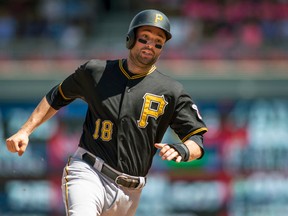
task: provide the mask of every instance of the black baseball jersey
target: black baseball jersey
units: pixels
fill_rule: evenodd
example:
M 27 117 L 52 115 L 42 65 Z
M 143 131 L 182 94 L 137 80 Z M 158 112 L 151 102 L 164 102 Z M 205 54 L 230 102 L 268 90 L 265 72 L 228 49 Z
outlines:
M 201 135 L 207 131 L 205 124 L 198 112 L 197 107 L 193 102 L 189 95 L 185 93 L 181 84 L 158 71 L 155 66 L 145 74 L 140 74 L 134 75 L 128 71 L 126 59 L 104 61 L 100 60 L 91 60 L 82 65 L 72 74 L 68 77 L 60 84 L 54 87 L 46 96 L 49 103 L 54 109 L 58 109 L 70 103 L 77 98 L 80 98 L 87 102 L 88 106 L 86 117 L 83 127 L 83 131 L 79 145 L 102 159 L 108 164 L 121 172 L 136 176 L 145 176 L 148 172 L 151 166 L 153 157 L 157 150 L 154 146 L 154 143 L 160 143 L 165 132 L 170 125 L 183 142 L 192 136 L 197 134 Z

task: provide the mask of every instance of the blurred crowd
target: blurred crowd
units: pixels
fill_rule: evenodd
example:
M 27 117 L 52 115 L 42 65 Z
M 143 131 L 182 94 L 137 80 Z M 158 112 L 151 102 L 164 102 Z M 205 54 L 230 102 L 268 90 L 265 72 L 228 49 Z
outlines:
M 71 45 L 80 43 L 80 38 L 88 37 L 93 34 L 91 27 L 89 27 L 97 18 L 94 13 L 97 12 L 98 1 L 88 0 L 84 1 L 72 0 L 21 0 L 11 0 L 7 1 L 1 1 L 0 6 L 0 45 L 4 48 L 11 47 L 16 50 L 21 48 L 22 43 L 25 48 L 32 49 L 40 43 L 56 42 L 59 44 L 63 44 L 67 43 Z M 30 46 L 25 46 L 25 42 Z M 11 46 L 12 43 L 15 46 Z
M 284 0 L 224 0 L 220 1 L 213 0 L 209 1 L 186 1 L 181 10 L 183 15 L 189 19 L 198 21 L 200 30 L 195 31 L 201 36 L 197 39 L 207 41 L 207 45 L 199 43 L 206 49 L 209 56 L 209 47 L 218 47 L 218 50 L 224 50 L 228 51 L 226 57 L 232 57 L 229 52 L 234 51 L 235 57 L 244 55 L 250 58 L 286 58 L 288 53 L 286 51 L 288 43 L 288 1 Z M 211 54 L 217 57 L 217 49 L 211 49 Z
M 61 49 L 68 49 L 76 55 L 80 53 L 86 57 L 82 50 L 92 48 L 91 44 L 99 42 L 97 47 L 101 46 L 101 39 L 115 34 L 112 26 L 111 30 L 99 35 L 99 30 L 106 17 L 115 17 L 115 27 L 119 24 L 119 20 L 122 15 L 133 14 L 137 11 L 148 8 L 156 8 L 166 13 L 170 18 L 172 25 L 172 32 L 176 39 L 169 46 L 165 57 L 174 58 L 246 58 L 279 59 L 288 58 L 288 0 L 282 0 L 162 0 L 146 0 L 138 3 L 131 0 L 118 1 L 114 0 L 33 0 L 1 0 L 0 5 L 0 58 L 24 58 L 31 55 L 31 51 L 35 54 L 38 48 L 42 47 L 42 57 L 51 57 Z M 126 18 L 123 22 L 123 29 L 128 27 Z M 124 42 L 122 38 L 114 43 Z

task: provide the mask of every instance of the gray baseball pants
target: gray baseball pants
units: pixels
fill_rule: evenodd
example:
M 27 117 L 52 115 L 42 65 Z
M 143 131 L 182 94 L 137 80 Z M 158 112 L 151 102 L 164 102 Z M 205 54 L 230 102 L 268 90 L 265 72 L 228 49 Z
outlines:
M 134 216 L 138 205 L 142 189 L 131 189 L 120 186 L 93 167 L 89 165 L 81 159 L 84 149 L 78 148 L 75 154 L 69 160 L 63 172 L 62 183 L 62 193 L 67 215 L 68 216 Z M 100 168 L 102 163 L 98 163 Z

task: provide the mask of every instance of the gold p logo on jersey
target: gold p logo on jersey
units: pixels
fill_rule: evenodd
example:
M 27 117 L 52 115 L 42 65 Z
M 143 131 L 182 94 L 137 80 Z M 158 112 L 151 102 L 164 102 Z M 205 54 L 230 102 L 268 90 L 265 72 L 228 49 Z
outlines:
M 156 15 L 155 13 L 155 18 L 154 22 L 157 23 L 158 21 L 162 21 L 163 20 L 163 16 L 162 15 L 157 13 Z
M 164 114 L 164 112 L 165 108 L 168 103 L 165 99 L 163 94 L 162 96 L 146 93 L 143 97 L 144 101 L 143 103 L 141 115 L 139 120 L 137 121 L 140 128 L 145 128 L 148 124 L 148 118 L 151 117 L 155 119 Z

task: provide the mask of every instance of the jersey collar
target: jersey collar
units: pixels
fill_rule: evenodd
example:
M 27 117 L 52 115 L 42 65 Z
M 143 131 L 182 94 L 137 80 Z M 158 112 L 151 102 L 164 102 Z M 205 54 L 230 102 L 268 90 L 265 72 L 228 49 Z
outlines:
M 126 68 L 127 68 L 127 65 L 124 69 L 124 61 L 126 60 L 120 59 L 119 60 L 119 67 L 122 73 L 129 79 L 136 79 L 144 77 L 148 75 L 149 74 L 150 74 L 156 70 L 156 66 L 154 64 L 152 67 L 147 73 L 132 75 L 132 77 Z

